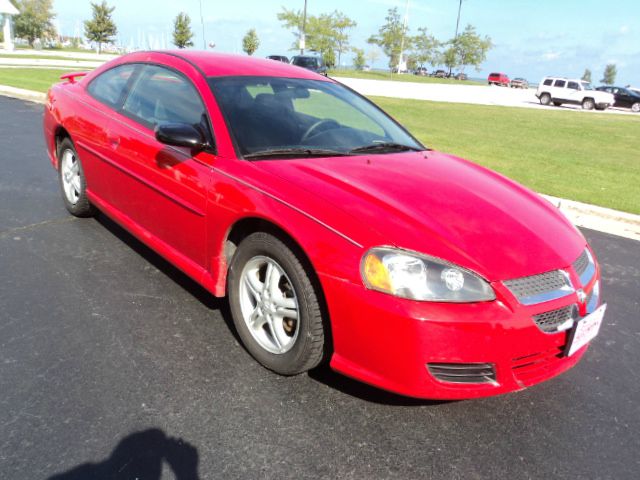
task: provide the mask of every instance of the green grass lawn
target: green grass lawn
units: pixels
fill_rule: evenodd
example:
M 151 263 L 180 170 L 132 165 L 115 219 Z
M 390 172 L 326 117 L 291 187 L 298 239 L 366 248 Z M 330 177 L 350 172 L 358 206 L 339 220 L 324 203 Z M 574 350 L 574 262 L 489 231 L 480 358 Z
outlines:
M 377 103 L 404 125 L 427 146 L 463 157 L 500 172 L 539 192 L 634 213 L 640 214 L 640 155 L 637 147 L 640 136 L 640 115 L 615 115 L 598 113 L 544 110 L 510 107 L 485 106 L 385 98 L 373 98 Z M 45 92 L 66 70 L 0 68 L 0 84 Z M 354 117 L 354 124 L 360 120 Z
M 76 58 L 42 54 L 33 55 L 29 54 L 25 55 L 13 54 L 4 54 L 0 54 L 0 58 L 4 58 L 27 59 L 31 60 L 36 59 L 48 60 L 71 61 L 104 61 L 96 56 L 96 59 L 88 58 Z M 90 51 L 86 53 L 91 53 Z
M 465 81 L 461 81 L 453 79 L 439 78 L 409 74 L 392 74 L 391 72 L 375 71 L 341 70 L 330 70 L 327 74 L 331 77 L 344 77 L 377 80 L 388 80 L 406 82 L 429 83 L 440 83 L 462 85 L 486 85 L 486 82 L 480 82 L 469 80 Z
M 52 69 L 28 68 L 0 68 L 0 85 L 4 85 L 42 92 L 46 92 L 51 85 L 60 81 L 60 76 L 72 70 Z

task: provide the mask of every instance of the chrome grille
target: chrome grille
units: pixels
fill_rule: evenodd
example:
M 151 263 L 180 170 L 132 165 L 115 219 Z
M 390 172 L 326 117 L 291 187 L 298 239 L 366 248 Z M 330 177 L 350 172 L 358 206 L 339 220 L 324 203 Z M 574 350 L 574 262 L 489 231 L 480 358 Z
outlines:
M 587 314 L 591 313 L 596 310 L 600 302 L 600 283 L 598 280 L 594 285 L 592 289 L 587 296 L 585 301 L 586 305 L 586 310 Z
M 531 305 L 560 298 L 568 295 L 574 292 L 574 290 L 567 273 L 561 270 L 555 270 L 546 273 L 505 281 L 504 284 L 519 301 L 525 305 Z
M 561 308 L 536 315 L 533 318 L 539 329 L 546 333 L 555 333 L 566 330 L 572 327 L 574 320 L 577 316 L 578 313 L 575 305 L 569 305 Z
M 429 373 L 435 377 L 439 381 L 451 383 L 487 383 L 496 384 L 496 375 L 494 365 L 487 363 L 470 363 L 466 364 L 460 363 L 429 363 L 427 366 Z
M 582 253 L 578 258 L 572 265 L 573 268 L 580 279 L 581 284 L 584 286 L 588 285 L 592 280 L 595 273 L 595 262 L 591 254 L 587 248 Z
M 589 264 L 589 259 L 587 254 L 587 250 L 584 250 L 577 260 L 573 263 L 573 267 L 576 272 L 579 277 L 584 273 L 587 268 Z

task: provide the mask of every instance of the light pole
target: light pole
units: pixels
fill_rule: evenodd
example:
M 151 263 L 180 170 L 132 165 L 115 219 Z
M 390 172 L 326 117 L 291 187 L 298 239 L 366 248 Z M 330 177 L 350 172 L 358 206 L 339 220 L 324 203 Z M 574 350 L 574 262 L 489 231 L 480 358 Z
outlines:
M 462 1 L 464 0 L 459 0 L 459 5 L 457 18 L 455 35 L 454 38 L 454 46 L 457 39 L 459 31 L 459 25 L 461 13 L 461 9 Z M 450 65 L 449 70 L 449 76 L 450 76 L 452 71 L 452 67 Z
M 459 6 L 457 18 L 456 29 L 454 39 L 457 39 L 458 34 L 459 30 L 459 25 L 461 13 L 461 10 L 462 0 L 459 0 Z
M 200 17 L 202 30 L 203 40 L 203 49 L 206 50 L 207 48 L 206 40 L 205 35 L 205 31 L 203 15 L 202 6 L 202 0 L 200 0 L 199 4 L 200 6 Z
M 398 61 L 398 73 L 400 73 L 402 63 L 403 63 L 404 48 L 405 38 L 407 28 L 408 20 L 409 4 L 409 0 L 406 1 L 405 13 L 403 22 L 401 42 L 400 51 L 400 55 Z
M 305 0 L 304 3 L 303 20 L 302 25 L 302 29 L 300 35 L 299 45 L 300 49 L 300 55 L 304 55 L 304 50 L 306 46 L 306 32 L 305 34 L 306 29 L 307 7 L 307 0 Z

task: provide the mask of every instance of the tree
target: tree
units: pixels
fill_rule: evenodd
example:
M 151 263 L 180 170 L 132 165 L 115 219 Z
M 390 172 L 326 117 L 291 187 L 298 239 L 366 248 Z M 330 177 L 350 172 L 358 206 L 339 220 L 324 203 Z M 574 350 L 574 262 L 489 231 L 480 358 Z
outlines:
M 414 51 L 412 56 L 415 58 L 416 63 L 423 67 L 425 63 L 434 66 L 441 63 L 441 58 L 442 56 L 440 52 L 441 43 L 433 36 L 428 33 L 427 28 L 418 28 L 419 33 L 420 34 L 412 38 L 412 42 Z
M 26 39 L 32 48 L 36 39 L 45 40 L 55 37 L 56 31 L 51 21 L 56 17 L 52 10 L 52 0 L 21 0 L 12 2 L 21 13 L 14 17 L 14 26 L 15 36 Z
M 585 69 L 584 73 L 581 79 L 586 82 L 591 83 L 592 81 L 592 74 L 591 70 L 587 68 L 588 69 Z
M 246 53 L 250 56 L 256 51 L 259 47 L 260 42 L 255 29 L 250 29 L 246 34 L 242 40 L 243 50 Z
M 353 48 L 353 52 L 355 53 L 354 61 L 353 59 L 355 69 L 357 70 L 363 70 L 366 63 L 365 53 L 363 49 L 359 48 Z
M 462 72 L 468 66 L 474 66 L 478 72 L 482 63 L 486 58 L 488 51 L 494 46 L 489 36 L 483 38 L 478 35 L 475 28 L 471 25 L 467 25 L 464 31 L 454 39 L 449 42 L 450 48 L 445 51 L 445 64 L 450 70 L 456 67 L 460 67 Z
M 192 47 L 194 44 L 192 40 L 194 34 L 191 28 L 191 21 L 189 16 L 186 13 L 182 12 L 177 15 L 174 21 L 173 44 L 180 49 L 183 49 L 187 47 Z
M 332 23 L 332 28 L 335 33 L 336 48 L 338 55 L 338 65 L 341 65 L 341 54 L 349 50 L 349 36 L 348 31 L 357 26 L 357 23 L 339 11 L 335 11 L 333 14 Z
M 336 64 L 336 51 L 339 59 L 342 52 L 348 51 L 349 39 L 348 30 L 357 24 L 337 10 L 329 14 L 322 14 L 318 16 L 307 16 L 305 31 L 306 48 L 319 53 L 328 67 Z M 303 13 L 299 10 L 291 10 L 284 8 L 276 15 L 284 27 L 292 30 L 297 39 L 302 31 Z M 296 40 L 292 46 L 293 50 L 297 49 L 298 45 Z
M 378 60 L 379 56 L 379 50 L 375 47 L 368 49 L 366 56 L 370 66 L 374 66 L 372 65 Z
M 102 48 L 102 44 L 107 43 L 113 43 L 113 38 L 117 33 L 117 28 L 112 18 L 112 14 L 116 7 L 109 7 L 105 0 L 100 4 L 91 2 L 93 13 L 92 19 L 84 21 L 85 34 L 86 38 L 90 41 L 96 42 L 98 46 L 98 53 L 100 53 Z
M 377 35 L 372 35 L 367 41 L 369 44 L 378 45 L 389 59 L 389 68 L 396 67 L 399 63 L 401 52 L 403 38 L 406 36 L 407 30 L 396 6 L 388 10 L 385 20 L 385 24 L 380 27 Z
M 608 85 L 614 85 L 617 74 L 617 68 L 615 64 L 607 64 L 604 73 L 603 78 L 599 81 L 603 84 Z

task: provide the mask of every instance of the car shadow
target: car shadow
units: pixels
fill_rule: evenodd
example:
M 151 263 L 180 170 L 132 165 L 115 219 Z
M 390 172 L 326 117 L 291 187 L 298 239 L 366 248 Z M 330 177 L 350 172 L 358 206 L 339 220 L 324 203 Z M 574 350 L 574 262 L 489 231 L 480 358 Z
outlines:
M 95 218 L 103 227 L 161 272 L 204 305 L 207 309 L 219 311 L 225 323 L 236 340 L 241 343 L 233 322 L 227 301 L 223 298 L 217 298 L 198 283 L 143 243 L 110 218 L 100 212 Z
M 198 474 L 198 464 L 199 458 L 197 448 L 180 438 L 168 437 L 162 430 L 154 428 L 130 434 L 121 440 L 111 453 L 109 457 L 98 463 L 85 463 L 77 466 L 68 471 L 51 476 L 48 480 L 125 480 L 134 479 L 159 480 L 163 472 L 163 464 L 167 464 L 177 480 L 196 480 L 200 478 Z
M 243 345 L 234 324 L 227 300 L 222 298 L 217 298 L 180 270 L 174 266 L 104 214 L 99 213 L 96 217 L 97 221 L 112 234 L 199 301 L 209 309 L 219 311 L 227 326 L 237 342 Z M 385 405 L 402 406 L 418 406 L 437 405 L 450 402 L 446 401 L 434 401 L 411 398 L 388 392 L 352 379 L 336 372 L 326 365 L 321 365 L 308 373 L 310 378 L 329 387 L 355 397 L 366 401 Z
M 365 401 L 382 405 L 393 406 L 434 406 L 451 403 L 455 401 L 449 400 L 432 400 L 412 398 L 389 392 L 350 378 L 332 370 L 328 365 L 323 365 L 312 370 L 308 373 L 309 377 L 316 381 L 336 390 Z

